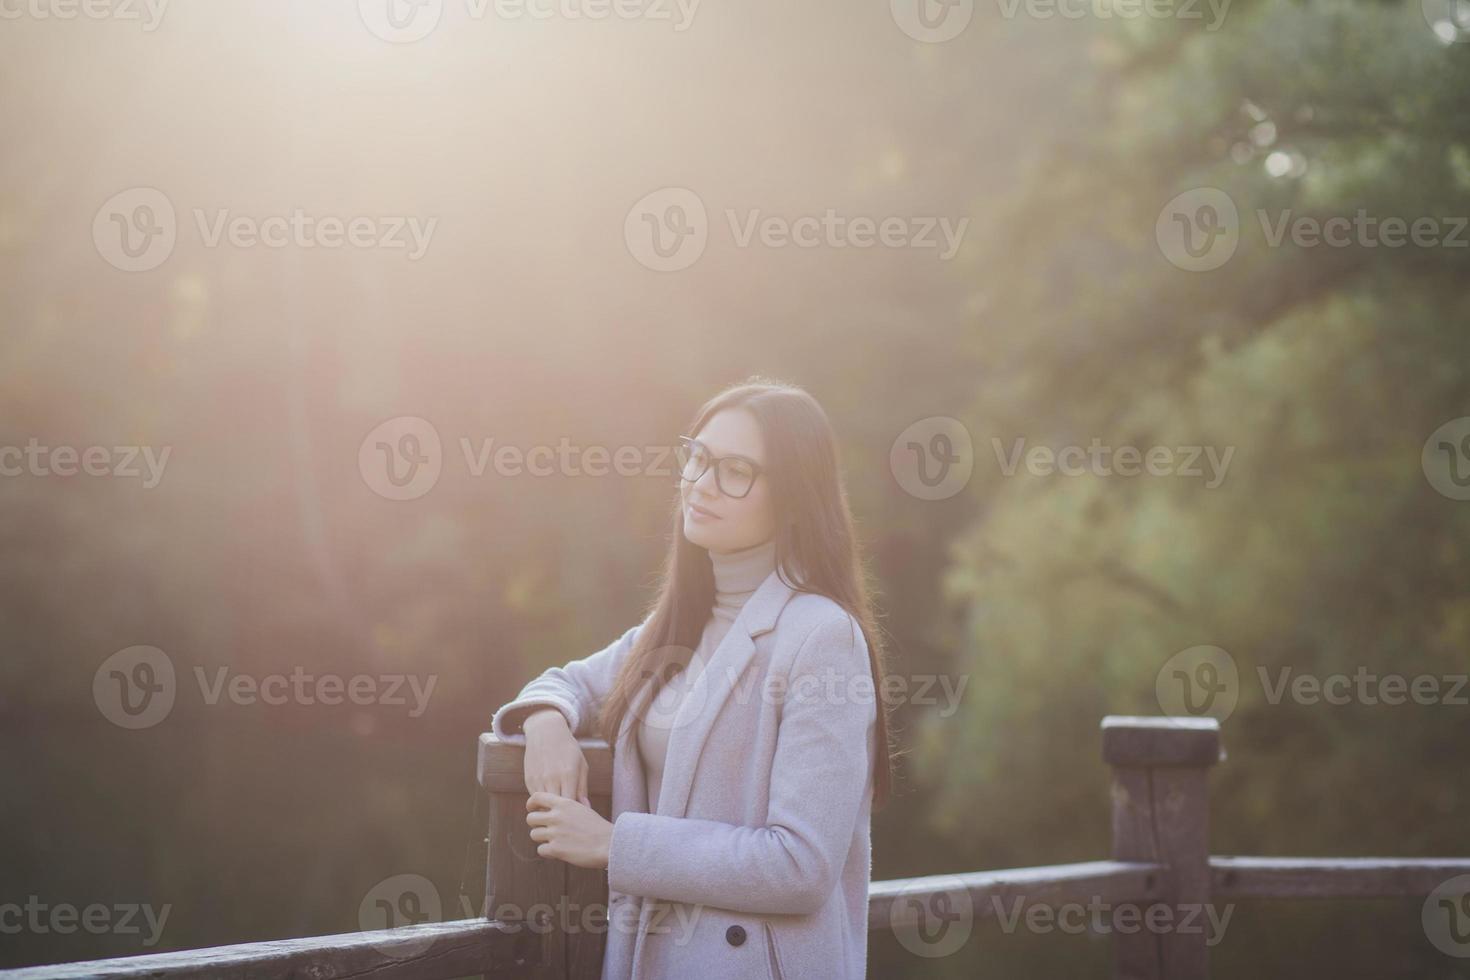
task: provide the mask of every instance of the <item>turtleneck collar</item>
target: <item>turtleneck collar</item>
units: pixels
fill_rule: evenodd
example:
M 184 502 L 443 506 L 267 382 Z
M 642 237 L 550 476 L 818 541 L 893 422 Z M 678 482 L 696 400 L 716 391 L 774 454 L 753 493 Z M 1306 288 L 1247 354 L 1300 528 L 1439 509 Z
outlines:
M 747 548 L 727 553 L 709 552 L 714 574 L 717 601 L 723 602 L 731 600 L 741 603 L 757 590 L 776 567 L 776 541 L 774 536 L 766 542 Z

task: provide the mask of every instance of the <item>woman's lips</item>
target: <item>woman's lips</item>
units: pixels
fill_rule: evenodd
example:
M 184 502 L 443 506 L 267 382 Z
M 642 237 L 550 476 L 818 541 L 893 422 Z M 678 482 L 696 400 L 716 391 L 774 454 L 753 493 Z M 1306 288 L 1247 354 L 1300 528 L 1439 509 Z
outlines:
M 688 503 L 687 508 L 688 512 L 691 519 L 698 522 L 704 522 L 718 520 L 719 516 L 692 503 Z

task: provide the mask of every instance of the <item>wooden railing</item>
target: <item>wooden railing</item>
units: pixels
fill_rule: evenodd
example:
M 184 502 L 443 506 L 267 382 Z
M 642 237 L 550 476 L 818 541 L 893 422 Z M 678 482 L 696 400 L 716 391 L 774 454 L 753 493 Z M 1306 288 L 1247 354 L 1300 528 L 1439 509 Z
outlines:
M 1102 722 L 1103 760 L 1112 767 L 1112 860 L 875 882 L 870 886 L 869 929 L 942 942 L 946 928 L 968 929 L 970 922 L 1032 909 L 1107 908 L 1116 916 L 1133 911 L 1136 923 L 1176 921 L 1193 912 L 1204 923 L 1204 910 L 1240 899 L 1426 897 L 1452 877 L 1470 873 L 1470 858 L 1376 859 L 1213 857 L 1208 854 L 1208 771 L 1222 757 L 1218 724 L 1212 719 L 1108 717 Z M 521 746 L 506 744 L 487 734 L 480 737 L 477 778 L 489 797 L 486 918 L 420 925 L 391 930 L 213 948 L 0 972 L 7 980 L 92 977 L 337 978 L 371 977 L 375 980 L 440 980 L 467 975 L 568 980 L 599 977 L 607 927 L 606 872 L 584 870 L 537 856 L 527 828 Z M 1141 928 L 1112 931 L 1115 977 L 1133 980 L 1199 980 L 1208 976 L 1208 929 Z M 585 741 L 591 802 L 605 817 L 610 811 L 612 757 L 605 742 Z

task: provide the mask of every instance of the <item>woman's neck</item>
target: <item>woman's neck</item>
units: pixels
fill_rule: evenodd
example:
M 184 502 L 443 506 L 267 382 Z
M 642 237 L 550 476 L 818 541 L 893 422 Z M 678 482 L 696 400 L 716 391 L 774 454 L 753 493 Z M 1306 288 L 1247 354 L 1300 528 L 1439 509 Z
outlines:
M 714 612 L 716 616 L 724 615 L 731 619 L 776 567 L 776 543 L 774 536 L 766 542 L 727 553 L 709 552 L 713 570 L 716 590 Z

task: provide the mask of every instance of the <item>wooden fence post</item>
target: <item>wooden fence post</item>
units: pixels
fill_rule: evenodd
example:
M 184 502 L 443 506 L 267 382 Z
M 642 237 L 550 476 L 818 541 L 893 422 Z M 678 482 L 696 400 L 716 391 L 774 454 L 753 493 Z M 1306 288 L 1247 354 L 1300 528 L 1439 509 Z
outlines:
M 479 737 L 478 778 L 489 799 L 485 913 L 488 918 L 506 922 L 520 922 L 539 942 L 539 963 L 521 974 L 539 980 L 596 980 L 600 976 L 606 940 L 608 895 L 606 871 L 583 869 L 537 855 L 526 821 L 527 794 L 523 772 L 524 745 L 506 743 L 487 733 Z M 612 754 L 606 742 L 599 740 L 579 740 L 589 764 L 588 793 L 594 808 L 605 817 L 611 817 Z
M 1212 718 L 1134 717 L 1107 716 L 1102 723 L 1104 761 L 1112 767 L 1112 856 L 1114 860 L 1155 862 L 1166 866 L 1159 904 L 1168 915 L 1166 928 L 1148 926 L 1149 907 L 1139 908 L 1138 930 L 1127 934 L 1120 929 L 1113 934 L 1115 976 L 1121 980 L 1206 980 L 1209 975 L 1207 939 L 1211 920 L 1204 910 L 1211 899 L 1208 832 L 1208 770 L 1223 757 L 1218 722 Z M 1193 915 L 1188 932 L 1177 928 L 1186 915 Z

